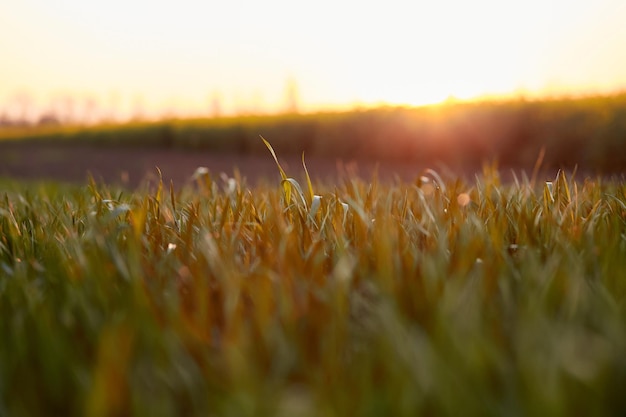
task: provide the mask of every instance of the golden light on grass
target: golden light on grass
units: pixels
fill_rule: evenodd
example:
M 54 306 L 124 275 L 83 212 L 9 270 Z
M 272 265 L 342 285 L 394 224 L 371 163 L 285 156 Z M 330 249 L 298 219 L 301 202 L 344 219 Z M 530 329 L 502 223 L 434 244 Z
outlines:
M 559 172 L 550 191 L 545 183 L 502 184 L 494 171 L 471 184 L 461 179 L 445 181 L 432 169 L 412 182 L 365 182 L 355 177 L 303 188 L 286 172 L 273 183 L 248 188 L 241 180 L 233 187 L 216 185 L 208 169 L 198 168 L 197 181 L 164 199 L 162 187 L 123 193 L 92 181 L 87 188 L 5 182 L 0 203 L 0 313 L 0 334 L 5 335 L 0 350 L 0 394 L 5 415 L 50 415 L 49 410 L 64 410 L 63 415 L 160 415 L 178 411 L 194 415 L 294 415 L 299 406 L 309 415 L 484 415 L 497 408 L 550 416 L 557 406 L 563 415 L 619 415 L 623 408 L 623 332 L 626 316 L 617 306 L 626 293 L 623 212 L 626 208 L 624 182 L 574 181 Z M 542 383 L 555 374 L 563 375 L 550 382 L 559 395 L 547 401 Z M 305 194 L 314 192 L 310 205 Z M 285 184 L 293 196 L 286 199 Z M 585 346 L 591 353 L 571 347 Z M 39 376 L 34 385 L 28 375 Z
M 421 189 L 424 195 L 429 195 L 433 194 L 435 190 L 435 186 L 431 183 L 424 183 L 421 187 Z
M 457 204 L 458 202 L 459 206 L 464 207 L 468 205 L 471 201 L 471 199 L 468 193 L 462 193 L 457 196 Z

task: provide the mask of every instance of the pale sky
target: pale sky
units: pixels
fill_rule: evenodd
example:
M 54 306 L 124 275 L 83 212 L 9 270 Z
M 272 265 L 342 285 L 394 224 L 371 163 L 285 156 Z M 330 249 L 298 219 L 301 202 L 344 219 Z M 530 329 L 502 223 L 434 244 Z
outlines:
M 213 101 L 218 101 L 224 113 L 260 111 L 275 112 L 285 109 L 287 85 L 297 85 L 301 111 L 383 104 L 418 105 L 439 102 L 451 96 L 463 99 L 492 95 L 572 94 L 626 89 L 626 0 L 527 0 L 359 1 L 323 0 L 302 2 L 285 0 L 239 1 L 161 0 L 0 0 L 0 104 L 26 102 L 39 109 L 57 105 L 70 95 L 75 98 L 77 108 L 89 105 L 102 111 L 157 113 L 167 111 L 177 114 L 211 115 Z

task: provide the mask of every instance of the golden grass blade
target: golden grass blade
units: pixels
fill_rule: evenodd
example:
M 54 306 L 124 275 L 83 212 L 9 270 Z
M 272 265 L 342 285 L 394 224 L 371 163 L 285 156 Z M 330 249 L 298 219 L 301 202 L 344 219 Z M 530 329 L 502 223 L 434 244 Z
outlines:
M 270 152 L 279 170 L 281 177 L 283 187 L 285 194 L 286 204 L 288 205 L 291 200 L 291 184 L 287 180 L 288 178 L 284 170 L 283 170 L 271 145 L 262 135 L 260 137 Z
M 313 201 L 314 197 L 314 193 L 312 184 L 308 170 L 306 166 L 304 152 L 302 154 L 302 162 L 305 173 L 307 183 L 308 191 L 308 202 L 310 203 Z
M 294 187 L 298 196 L 299 196 L 302 203 L 306 208 L 307 206 L 306 198 L 299 184 L 295 179 L 291 178 L 288 178 L 280 182 L 285 186 L 288 184 Z
M 270 143 L 265 139 L 261 136 L 260 136 L 266 147 L 267 147 L 271 154 L 278 168 L 281 175 L 281 180 L 286 180 L 287 176 L 285 172 L 282 168 L 272 147 Z
M 159 167 L 155 167 L 158 173 L 158 177 L 159 179 L 157 191 L 155 197 L 156 205 L 157 217 L 160 215 L 161 205 L 162 200 L 163 196 L 163 186 L 162 173 Z

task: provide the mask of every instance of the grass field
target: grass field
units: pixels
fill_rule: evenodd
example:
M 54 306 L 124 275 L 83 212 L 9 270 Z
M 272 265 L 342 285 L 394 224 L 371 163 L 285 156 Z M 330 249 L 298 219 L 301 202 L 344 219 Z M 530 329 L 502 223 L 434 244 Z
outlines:
M 532 167 L 542 149 L 546 152 L 543 163 L 546 168 L 571 170 L 575 168 L 595 174 L 623 173 L 626 166 L 626 93 L 612 95 L 559 99 L 458 102 L 415 108 L 382 108 L 333 113 L 232 117 L 209 119 L 160 121 L 86 127 L 76 126 L 0 127 L 0 164 L 4 143 L 20 141 L 90 145 L 104 147 L 154 148 L 248 155 L 265 155 L 266 150 L 259 140 L 259 134 L 271 139 L 275 149 L 283 156 L 290 154 L 298 156 L 305 150 L 308 157 L 405 162 L 435 166 L 439 163 L 456 168 L 459 173 L 479 169 L 485 160 L 498 160 L 503 167 L 524 168 Z
M 547 184 L 530 173 L 504 185 L 490 166 L 472 182 L 442 178 L 434 171 L 425 171 L 411 182 L 366 182 L 348 177 L 335 184 L 308 183 L 304 165 L 300 172 L 280 172 L 282 181 L 251 187 L 242 178 L 223 178 L 199 169 L 194 184 L 176 190 L 164 184 L 131 192 L 92 182 L 85 186 L 4 181 L 0 196 L 0 416 L 123 416 L 127 415 L 278 416 L 522 416 L 623 415 L 626 410 L 626 183 L 597 179 L 576 181 L 562 172 Z

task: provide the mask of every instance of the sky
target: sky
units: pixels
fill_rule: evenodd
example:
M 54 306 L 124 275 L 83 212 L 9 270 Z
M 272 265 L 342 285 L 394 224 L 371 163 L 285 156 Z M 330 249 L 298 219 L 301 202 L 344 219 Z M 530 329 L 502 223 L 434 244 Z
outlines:
M 50 109 L 63 110 L 82 118 L 105 114 L 111 117 L 142 117 L 281 112 L 296 105 L 301 112 L 381 105 L 420 105 L 440 102 L 449 98 L 466 99 L 500 96 L 571 95 L 626 90 L 626 0 L 471 0 L 409 1 L 325 0 L 311 1 L 265 0 L 261 1 L 161 0 L 0 0 L 0 104 L 5 112 L 24 113 L 34 117 Z

